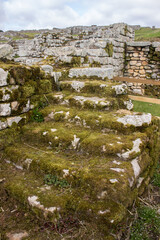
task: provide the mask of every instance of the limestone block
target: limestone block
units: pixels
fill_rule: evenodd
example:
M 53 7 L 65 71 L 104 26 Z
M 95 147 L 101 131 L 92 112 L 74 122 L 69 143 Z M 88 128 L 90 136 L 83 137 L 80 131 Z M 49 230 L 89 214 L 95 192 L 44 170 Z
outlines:
M 61 55 L 56 59 L 59 61 L 70 63 L 71 63 L 72 59 L 72 57 L 70 56 L 65 55 Z
M 136 47 L 142 47 L 151 46 L 152 43 L 150 42 L 127 42 L 127 46 Z
M 145 69 L 144 71 L 143 69 L 138 72 L 141 74 L 145 74 Z
M 28 100 L 25 107 L 23 108 L 22 113 L 28 112 L 30 109 L 30 100 Z
M 50 75 L 53 70 L 53 67 L 49 65 L 42 65 L 41 68 L 47 75 L 49 73 Z
M 51 76 L 53 76 L 56 83 L 58 83 L 59 78 L 63 75 L 62 74 L 61 72 L 51 72 Z
M 160 48 L 160 42 L 153 42 L 152 45 L 154 48 Z
M 18 116 L 14 117 L 7 118 L 7 122 L 9 127 L 14 123 L 18 123 L 17 124 L 21 121 L 22 117 Z
M 139 55 L 139 53 L 133 53 L 133 57 L 138 57 Z
M 146 114 L 144 113 L 140 115 L 139 114 L 135 115 L 137 114 L 130 115 L 126 115 L 123 117 L 118 118 L 117 121 L 123 123 L 125 125 L 129 125 L 127 124 L 132 125 L 138 127 L 140 127 L 144 125 L 145 124 L 149 124 L 147 125 L 151 124 L 152 119 L 152 115 L 149 113 Z
M 2 92 L 2 97 L 0 97 L 0 101 L 4 101 L 2 102 L 9 101 L 11 98 L 12 94 L 14 91 L 15 90 L 19 88 L 18 84 L 17 86 L 16 84 L 15 86 L 3 87 L 0 89 L 1 94 Z
M 4 71 L 1 67 L 0 70 L 0 86 L 4 86 L 8 85 L 7 80 L 8 75 L 8 71 Z
M 10 58 L 11 54 L 13 53 L 13 49 L 12 46 L 11 46 L 8 44 L 2 44 L 4 45 L 0 45 L 0 58 Z
M 137 61 L 130 61 L 130 65 L 136 65 L 137 63 Z
M 116 95 L 120 95 L 128 93 L 127 92 L 127 85 L 125 84 L 119 84 L 121 85 L 112 86 L 112 89 L 114 89 L 116 93 Z
M 2 103 L 4 104 L 0 104 L 0 116 L 10 116 L 11 112 L 11 110 L 10 103 Z
M 96 62 L 101 64 L 102 65 L 110 64 L 109 63 L 109 58 L 105 57 L 89 57 L 88 60 L 89 64 L 90 63 Z
M 113 77 L 113 69 L 111 68 L 73 68 L 69 70 L 69 76 L 70 78 L 75 77 L 80 77 L 84 76 L 91 77 L 95 76 L 103 79 L 105 78 L 112 79 Z
M 16 101 L 15 101 L 11 103 L 11 107 L 12 111 L 17 111 L 19 106 L 19 103 Z
M 133 69 L 129 69 L 128 72 L 129 73 L 133 73 L 134 72 Z

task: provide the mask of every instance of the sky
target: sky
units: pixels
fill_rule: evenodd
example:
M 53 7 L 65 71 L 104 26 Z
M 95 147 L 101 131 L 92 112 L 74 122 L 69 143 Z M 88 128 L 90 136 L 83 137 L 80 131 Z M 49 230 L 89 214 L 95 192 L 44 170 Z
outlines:
M 55 27 L 62 28 L 71 26 L 84 25 L 110 25 L 110 24 L 123 22 L 131 25 L 152 26 L 160 27 L 160 0 L 0 0 L 0 29 L 4 31 L 10 30 L 35 29 L 51 29 Z

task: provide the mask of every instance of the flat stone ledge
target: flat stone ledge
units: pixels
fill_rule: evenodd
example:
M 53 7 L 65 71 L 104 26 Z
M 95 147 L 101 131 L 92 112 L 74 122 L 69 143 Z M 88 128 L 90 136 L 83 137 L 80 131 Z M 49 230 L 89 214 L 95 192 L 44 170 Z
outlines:
M 145 47 L 150 46 L 153 44 L 150 42 L 127 42 L 127 46 L 136 47 Z
M 160 48 L 160 42 L 154 42 L 153 41 L 152 46 L 156 48 Z
M 103 79 L 107 78 L 109 79 L 113 79 L 113 69 L 111 68 L 72 68 L 74 69 L 70 69 L 69 74 L 69 76 L 70 78 L 75 77 L 82 77 L 84 76 L 91 77 L 95 76 Z

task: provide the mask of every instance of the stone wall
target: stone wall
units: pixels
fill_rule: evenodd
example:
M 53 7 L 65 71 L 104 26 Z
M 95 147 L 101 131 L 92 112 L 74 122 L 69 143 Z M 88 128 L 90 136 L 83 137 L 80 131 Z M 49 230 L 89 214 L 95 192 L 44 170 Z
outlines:
M 113 68 L 115 76 L 123 74 L 124 64 L 125 43 L 134 39 L 134 32 L 132 28 L 125 24 L 114 24 L 107 27 L 99 27 L 95 26 L 87 27 L 75 27 L 63 29 L 60 32 L 56 29 L 49 32 L 43 33 L 31 40 L 18 40 L 11 43 L 14 49 L 13 57 L 16 62 L 21 62 L 28 65 L 31 65 L 35 63 L 43 64 L 42 61 L 48 57 L 52 57 L 52 67 L 56 66 L 60 64 L 67 65 L 65 66 L 72 64 L 79 67 L 106 67 Z
M 148 42 L 128 42 L 126 48 L 125 70 L 124 75 L 125 77 L 129 77 L 144 78 L 151 79 L 160 80 L 160 43 L 158 42 L 152 42 L 154 43 Z
M 18 123 L 21 121 L 26 122 L 29 116 L 28 114 L 29 110 L 39 106 L 39 104 L 45 104 L 46 100 L 44 96 L 51 92 L 55 89 L 54 80 L 53 78 L 44 74 L 39 68 L 27 67 L 18 66 L 11 62 L 7 64 L 0 62 L 0 131 L 10 126 L 14 123 Z

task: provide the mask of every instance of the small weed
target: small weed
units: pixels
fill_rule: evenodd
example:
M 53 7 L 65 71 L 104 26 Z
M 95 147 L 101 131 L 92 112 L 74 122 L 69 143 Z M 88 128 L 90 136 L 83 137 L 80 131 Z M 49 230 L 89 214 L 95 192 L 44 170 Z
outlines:
M 32 113 L 31 117 L 31 121 L 39 122 L 43 122 L 44 120 L 44 118 L 41 112 L 40 113 L 38 108 L 35 108 Z
M 112 57 L 113 55 L 113 44 L 111 43 L 107 43 L 105 48 L 104 48 L 109 57 Z
M 14 58 L 19 58 L 19 55 L 17 54 L 15 54 Z
M 64 179 L 60 179 L 56 176 L 54 175 L 48 174 L 44 176 L 44 183 L 48 185 L 53 185 L 63 188 L 65 188 L 69 186 L 69 183 Z

